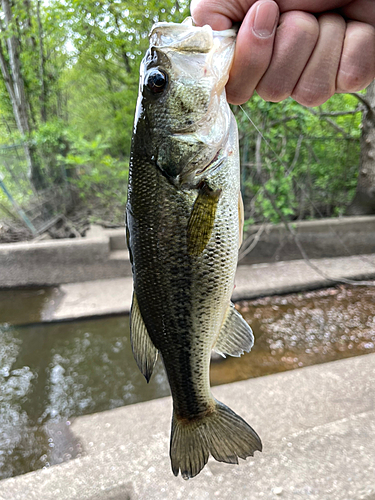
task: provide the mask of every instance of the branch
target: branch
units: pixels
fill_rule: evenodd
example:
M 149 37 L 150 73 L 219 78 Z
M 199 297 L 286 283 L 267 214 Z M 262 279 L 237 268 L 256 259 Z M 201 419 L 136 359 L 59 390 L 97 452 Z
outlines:
M 301 145 L 304 138 L 305 137 L 301 134 L 299 137 L 296 148 L 294 157 L 289 170 L 286 172 L 286 176 L 290 175 L 290 174 L 293 170 L 295 167 L 299 157 Z
M 350 134 L 342 128 L 335 122 L 329 118 L 326 118 L 326 122 L 332 126 L 337 132 L 341 134 L 345 137 L 347 138 L 351 138 Z M 304 106 L 309 112 L 315 116 L 319 117 L 323 115 L 322 114 L 313 110 L 314 109 L 309 108 Z
M 363 108 L 361 107 L 357 107 L 356 109 L 347 111 L 327 112 L 321 112 L 320 111 L 319 116 L 323 117 L 330 116 L 343 116 L 356 114 L 363 111 Z
M 343 283 L 352 285 L 369 286 L 374 286 L 372 282 L 366 281 L 356 281 L 344 278 L 333 278 L 328 275 L 313 263 L 312 263 L 310 259 L 306 253 L 294 229 L 288 221 L 287 221 L 282 213 L 276 205 L 274 197 L 265 189 L 265 192 L 272 205 L 274 209 L 278 214 L 288 232 L 292 235 L 293 239 L 301 254 L 306 264 L 322 277 L 325 279 L 334 283 Z
M 282 119 L 273 121 L 268 123 L 268 127 L 271 127 L 288 122 L 289 121 L 295 120 L 301 117 L 299 116 L 301 115 L 293 115 L 291 116 L 287 116 Z
M 323 112 L 319 113 L 319 116 L 323 117 L 330 116 L 344 116 L 349 115 L 356 114 L 363 111 L 361 107 L 355 108 L 357 109 L 347 111 L 327 112 Z M 297 120 L 302 117 L 299 115 L 290 115 L 292 116 L 287 116 L 282 119 L 273 121 L 268 123 L 268 126 L 271 127 L 279 125 L 293 120 Z M 311 110 L 308 107 L 309 111 Z
M 265 228 L 265 223 L 263 223 L 260 227 L 255 235 L 255 237 L 253 234 L 246 239 L 243 246 L 244 248 L 251 240 L 251 244 L 250 244 L 239 253 L 238 260 L 242 260 L 245 256 L 253 250 L 257 244 Z
M 8 68 L 5 58 L 1 39 L 0 40 L 0 66 L 1 72 L 3 76 L 4 81 L 9 94 L 9 97 L 13 106 L 16 101 L 16 98 L 13 85 Z
M 370 101 L 363 95 L 356 92 L 354 92 L 350 94 L 354 96 L 366 107 L 366 108 L 369 113 L 374 114 L 374 109 L 371 105 Z

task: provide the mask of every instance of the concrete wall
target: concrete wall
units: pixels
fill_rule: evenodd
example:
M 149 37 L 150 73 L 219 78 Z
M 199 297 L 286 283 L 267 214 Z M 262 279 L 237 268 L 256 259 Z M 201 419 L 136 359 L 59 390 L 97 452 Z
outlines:
M 34 243 L 20 243 L 0 245 L 0 288 L 33 285 L 53 285 L 62 283 L 81 282 L 101 279 L 127 276 L 131 274 L 130 267 L 126 251 L 122 259 L 112 258 L 114 253 L 110 251 L 110 244 L 108 236 L 99 238 L 81 239 L 53 240 Z
M 364 254 L 370 254 L 375 252 L 375 216 L 368 216 L 364 217 L 349 217 L 297 222 L 292 225 L 302 246 L 309 258 L 322 258 L 337 257 Z M 264 229 L 258 242 L 254 249 L 240 261 L 240 265 L 301 259 L 302 255 L 296 244 L 292 235 L 283 224 L 273 225 L 267 224 Z M 261 226 L 252 226 L 245 237 L 256 234 Z
M 89 238 L 8 244 L 0 245 L 0 288 L 33 285 L 53 285 L 64 283 L 81 282 L 102 279 L 118 278 L 131 275 L 130 263 L 125 245 L 125 229 L 94 231 L 95 236 Z M 352 217 L 298 222 L 293 226 L 305 251 L 310 258 L 323 258 L 375 253 L 375 215 L 365 217 Z M 301 259 L 301 254 L 292 237 L 283 225 L 266 225 L 258 242 L 254 249 L 240 261 L 241 265 Z M 248 233 L 256 234 L 260 226 L 253 226 Z

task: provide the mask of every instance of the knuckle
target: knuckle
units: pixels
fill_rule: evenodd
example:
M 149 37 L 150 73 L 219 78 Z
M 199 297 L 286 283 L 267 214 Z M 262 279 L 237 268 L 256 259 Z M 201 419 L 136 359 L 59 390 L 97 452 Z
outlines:
M 338 75 L 337 86 L 341 91 L 348 92 L 353 92 L 361 90 L 367 86 L 370 83 L 374 76 L 369 66 L 370 65 L 363 65 L 359 66 L 354 66 L 349 69 L 344 70 L 340 70 Z
M 206 4 L 204 1 L 192 0 L 190 7 L 191 14 L 195 22 L 199 22 L 204 16 L 205 11 L 207 8 Z
M 285 30 L 289 33 L 293 32 L 298 34 L 303 37 L 317 39 L 319 35 L 319 24 L 315 16 L 311 14 L 305 12 L 299 11 L 294 11 L 292 12 L 287 12 L 281 15 L 280 22 L 280 28 Z
M 207 23 L 218 14 L 220 14 L 220 10 L 218 10 L 217 5 L 211 0 L 192 0 L 190 8 L 191 15 L 196 23 L 200 25 Z
M 291 93 L 283 89 L 279 85 L 275 84 L 260 83 L 256 89 L 260 97 L 266 101 L 273 102 L 279 102 L 289 97 Z
M 227 99 L 230 104 L 237 105 L 241 105 L 249 101 L 252 96 L 253 93 L 246 93 L 246 94 L 231 90 L 227 90 Z
M 318 106 L 326 102 L 329 98 L 333 96 L 335 92 L 335 88 L 330 85 L 321 82 L 317 82 L 309 85 L 298 85 L 295 89 L 292 94 L 293 99 L 299 103 L 305 106 L 310 107 Z
M 331 26 L 335 28 L 339 27 L 343 30 L 345 30 L 346 23 L 343 17 L 339 14 L 332 12 L 328 12 L 320 15 L 318 20 L 320 25 Z

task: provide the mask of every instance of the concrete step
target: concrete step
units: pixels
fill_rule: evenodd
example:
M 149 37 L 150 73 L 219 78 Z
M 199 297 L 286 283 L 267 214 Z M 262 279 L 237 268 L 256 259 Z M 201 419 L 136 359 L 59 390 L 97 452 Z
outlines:
M 235 288 L 232 297 L 235 301 L 263 296 L 287 293 L 330 286 L 343 278 L 356 279 L 375 279 L 375 254 L 371 255 L 329 259 L 316 259 L 311 262 L 322 274 L 313 269 L 304 261 L 293 261 L 245 266 L 238 266 L 235 281 Z M 51 297 L 44 302 L 43 309 L 40 314 L 41 321 L 54 321 L 115 314 L 128 314 L 130 310 L 132 293 L 132 281 L 130 263 L 126 261 L 128 277 L 118 277 L 119 273 L 111 279 L 105 279 L 63 284 L 56 288 Z M 113 267 L 113 274 L 117 267 L 124 267 L 124 260 L 118 259 L 113 259 L 108 261 Z M 115 251 L 111 254 L 122 254 L 126 251 Z M 22 323 L 28 323 L 27 318 L 22 317 Z
M 178 499 L 263 500 L 375 500 L 375 394 L 373 387 L 375 376 L 375 353 L 245 381 L 214 388 L 215 397 L 227 404 L 247 420 L 262 437 L 264 450 L 236 466 L 219 463 L 211 459 L 198 477 L 187 482 L 173 476 L 168 457 L 170 422 L 172 406 L 170 397 L 74 419 L 70 428 L 73 438 L 80 442 L 84 451 L 84 456 L 56 466 L 0 482 L 0 499 L 5 500 L 124 500 L 174 500 Z
M 58 298 L 46 303 L 42 316 L 44 322 L 65 320 L 116 314 L 126 314 L 130 312 L 133 286 L 133 282 L 132 277 L 121 278 L 106 280 L 101 280 L 79 283 L 71 283 L 60 285 L 59 290 Z
M 330 286 L 343 280 L 363 280 L 375 278 L 375 254 L 321 259 L 312 259 L 309 263 L 304 260 L 287 261 L 272 263 L 255 264 L 251 266 L 238 266 L 237 270 L 233 295 L 233 300 L 249 299 L 261 296 L 273 295 L 311 289 L 315 289 Z
M 126 250 L 113 250 L 115 251 L 111 251 L 109 255 L 109 260 L 114 260 L 123 261 L 127 263 L 129 262 L 129 252 Z

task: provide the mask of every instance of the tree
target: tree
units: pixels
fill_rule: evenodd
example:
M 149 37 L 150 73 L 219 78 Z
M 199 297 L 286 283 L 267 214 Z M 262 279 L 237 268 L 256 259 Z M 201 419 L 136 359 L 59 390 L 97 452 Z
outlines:
M 20 41 L 17 32 L 17 26 L 13 14 L 11 5 L 9 0 L 1 0 L 2 7 L 4 18 L 4 25 L 0 23 L 0 64 L 1 70 L 12 107 L 15 121 L 24 143 L 24 149 L 29 171 L 29 176 L 32 183 L 37 190 L 44 187 L 44 183 L 39 162 L 38 161 L 35 149 L 30 142 L 30 135 L 31 131 L 29 115 L 30 106 L 26 97 L 24 78 L 21 70 L 20 55 Z M 5 39 L 6 45 L 5 49 L 2 40 Z
M 360 162 L 356 192 L 354 198 L 347 211 L 347 215 L 366 215 L 375 214 L 375 80 L 367 87 L 366 95 L 356 94 L 356 96 L 364 105 L 364 109 L 362 121 L 361 150 Z

